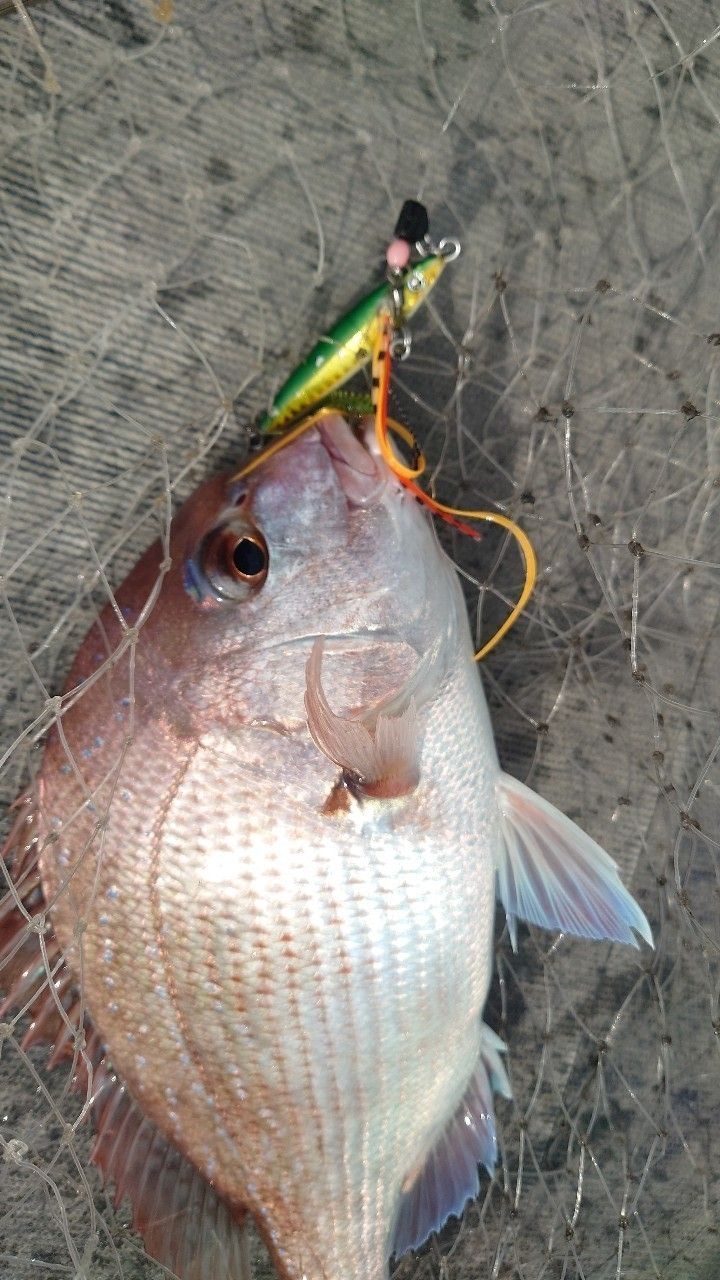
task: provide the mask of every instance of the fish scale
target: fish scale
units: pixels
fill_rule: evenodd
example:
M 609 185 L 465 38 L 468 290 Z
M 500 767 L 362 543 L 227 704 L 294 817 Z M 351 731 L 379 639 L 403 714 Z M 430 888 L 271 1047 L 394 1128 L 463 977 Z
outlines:
M 324 1275 L 374 1260 L 381 1275 L 397 1190 L 397 1169 L 410 1169 L 420 1155 L 415 1117 L 425 1116 L 419 1140 L 426 1143 L 432 1116 L 458 1101 L 478 1053 L 478 1025 L 463 1026 L 459 1044 L 451 995 L 480 1010 L 488 978 L 483 922 L 491 913 L 491 876 L 472 898 L 459 892 L 468 872 L 462 830 L 446 830 L 447 852 L 438 866 L 436 815 L 429 836 L 418 842 L 415 822 L 406 820 L 395 829 L 383 816 L 344 837 L 317 818 L 299 823 L 291 805 L 262 827 L 251 816 L 264 808 L 261 785 L 252 793 L 252 814 L 246 814 L 248 793 L 234 794 L 223 760 L 243 752 L 242 732 L 235 740 L 204 738 L 179 783 L 171 781 L 172 807 L 161 802 L 162 836 L 156 853 L 157 823 L 148 825 L 150 852 L 143 884 L 135 848 L 101 867 L 98 896 L 117 880 L 125 887 L 105 908 L 111 934 L 122 937 L 127 927 L 153 941 L 138 963 L 133 947 L 114 959 L 115 976 L 134 979 L 116 1015 L 96 1015 L 105 1040 L 114 1045 L 114 1063 L 147 1114 L 156 1120 L 165 1113 L 166 1099 L 153 1084 L 158 1072 L 183 1082 L 171 1135 L 222 1191 L 234 1188 L 238 1165 L 251 1171 L 260 1186 L 267 1166 L 283 1165 L 285 1196 L 292 1187 L 305 1224 L 298 1240 L 292 1207 L 272 1229 L 284 1247 L 319 1255 Z M 135 1028 L 151 1002 L 159 1030 L 160 1059 L 139 1067 L 134 1051 L 122 1052 L 122 1031 Z M 156 784 L 142 781 L 153 746 L 141 730 L 125 761 L 124 774 L 134 794 L 142 787 L 156 795 Z M 86 933 L 86 994 L 93 1011 L 102 1005 L 104 965 Z M 238 1107 L 236 1093 L 224 1081 L 224 1065 L 234 1059 L 243 1063 L 242 1087 L 263 1123 L 258 1129 Z M 446 743 L 429 725 L 427 771 L 441 779 Z M 235 923 L 235 939 L 228 938 L 216 916 L 218 898 Z M 111 813 L 106 845 L 122 840 L 123 815 Z M 223 1012 L 218 1012 L 206 984 L 217 979 L 225 995 Z M 429 787 L 428 816 L 449 805 Z M 406 1059 L 420 1064 L 411 1089 L 403 1074 Z M 216 1140 L 207 1133 L 207 1106 L 215 1116 Z M 467 949 L 458 962 L 455 936 L 467 937 Z M 182 973 L 194 977 L 178 994 L 173 988 Z M 214 1082 L 210 1094 L 193 1093 L 193 1084 Z M 85 893 L 81 874 L 73 886 L 79 904 Z M 250 1035 L 237 1035 L 238 1021 L 249 1024 Z M 357 1204 L 366 1205 L 360 1224 L 354 1221 Z M 242 772 L 259 774 L 249 756 Z M 293 1117 L 303 1116 L 303 1126 L 293 1134 Z M 212 829 L 197 819 L 211 811 Z M 310 1223 L 319 1233 L 305 1242 Z

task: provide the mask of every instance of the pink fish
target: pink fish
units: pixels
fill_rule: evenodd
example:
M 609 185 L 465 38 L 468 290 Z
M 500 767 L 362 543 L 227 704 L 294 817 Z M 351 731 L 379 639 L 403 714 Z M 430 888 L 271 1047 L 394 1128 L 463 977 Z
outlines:
M 491 976 L 495 899 L 502 901 L 514 942 L 517 919 L 591 938 L 653 942 L 646 917 L 619 880 L 615 863 L 569 819 L 500 769 L 458 579 L 425 513 L 390 474 L 365 434 L 336 416 L 277 454 L 244 482 L 218 475 L 199 487 L 173 520 L 168 564 L 158 543 L 144 554 L 81 645 L 34 790 L 22 803 L 6 854 L 24 910 L 53 924 L 44 941 L 53 982 L 13 895 L 0 908 L 0 961 L 8 1011 L 32 1003 L 26 1044 L 52 1040 L 54 1062 L 80 1048 L 75 1078 L 92 1098 L 96 1165 L 131 1206 L 148 1251 L 184 1280 L 231 1280 L 246 1274 L 244 1224 L 253 1217 L 284 1280 L 386 1280 L 389 1258 L 419 1245 L 479 1192 L 479 1165 L 492 1172 L 497 1154 L 492 1092 L 510 1093 L 501 1040 L 481 1019 Z

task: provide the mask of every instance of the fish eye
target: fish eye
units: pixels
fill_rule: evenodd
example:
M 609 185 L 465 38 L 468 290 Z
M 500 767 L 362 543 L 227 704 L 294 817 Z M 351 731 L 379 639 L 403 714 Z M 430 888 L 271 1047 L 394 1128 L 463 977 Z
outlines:
M 226 551 L 229 571 L 237 580 L 257 585 L 266 578 L 268 563 L 268 550 L 264 539 L 258 532 L 237 537 L 232 534 L 228 537 Z
M 269 554 L 267 544 L 262 534 L 250 520 L 234 519 L 228 523 L 215 528 L 204 540 L 196 556 L 189 559 L 185 567 L 185 586 L 190 593 L 202 603 L 212 597 L 218 602 L 239 602 L 248 599 L 260 589 L 266 580 L 269 564 Z

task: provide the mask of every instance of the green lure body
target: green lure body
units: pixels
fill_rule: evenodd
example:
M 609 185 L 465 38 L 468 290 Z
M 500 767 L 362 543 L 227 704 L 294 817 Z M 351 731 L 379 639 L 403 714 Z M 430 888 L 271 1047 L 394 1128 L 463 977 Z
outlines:
M 264 436 L 279 433 L 295 420 L 305 415 L 369 362 L 376 337 L 381 312 L 391 306 L 391 285 L 386 280 L 341 318 L 330 332 L 319 340 L 305 359 L 291 374 L 276 394 L 273 405 L 257 425 L 257 431 Z M 401 323 L 407 319 L 425 299 L 443 271 L 447 258 L 441 254 L 433 254 L 412 265 L 401 280 L 402 298 Z

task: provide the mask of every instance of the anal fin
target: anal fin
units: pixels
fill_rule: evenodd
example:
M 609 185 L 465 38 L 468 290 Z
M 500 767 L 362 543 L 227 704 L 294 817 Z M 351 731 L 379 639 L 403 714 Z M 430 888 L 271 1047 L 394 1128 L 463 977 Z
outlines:
M 547 928 L 593 939 L 618 941 L 638 947 L 636 934 L 653 946 L 652 932 L 645 914 L 621 881 L 616 863 L 597 843 L 549 802 L 509 775 L 503 774 L 497 785 L 503 840 L 497 863 L 498 895 L 505 909 L 512 945 L 516 949 L 516 918 Z
M 478 1165 L 482 1164 L 491 1174 L 496 1163 L 497 1145 L 493 1100 L 494 1091 L 511 1098 L 511 1089 L 500 1054 L 506 1047 L 490 1028 L 483 1024 L 480 1057 L 459 1105 L 419 1170 L 404 1189 L 398 1210 L 391 1246 L 391 1254 L 399 1257 L 408 1250 L 418 1248 L 433 1232 L 438 1231 L 451 1216 L 460 1216 L 466 1203 L 477 1196 L 480 1185 Z

